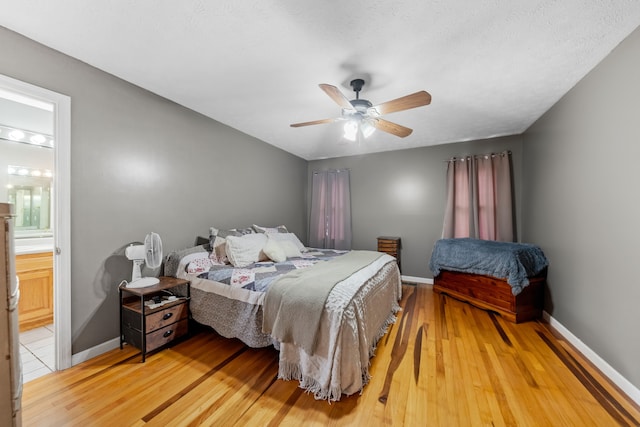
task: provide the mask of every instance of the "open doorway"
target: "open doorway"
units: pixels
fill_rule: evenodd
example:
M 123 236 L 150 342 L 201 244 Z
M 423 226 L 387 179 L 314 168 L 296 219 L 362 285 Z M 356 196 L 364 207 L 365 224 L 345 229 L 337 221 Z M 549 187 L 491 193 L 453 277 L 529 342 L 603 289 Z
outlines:
M 23 359 L 32 367 L 35 358 L 50 370 L 60 370 L 71 366 L 70 281 L 70 208 L 69 199 L 70 99 L 63 95 L 0 75 L 0 190 L 0 201 L 14 204 L 16 213 L 14 224 L 17 274 L 20 279 L 21 295 L 19 318 L 21 333 L 50 334 L 52 338 L 33 344 L 33 337 L 28 340 L 32 347 Z M 43 348 L 43 344 L 49 344 L 50 349 Z M 29 378 L 25 370 L 25 380 Z
M 0 200 L 13 204 L 15 215 L 13 220 L 16 275 L 20 285 L 20 295 L 18 308 L 20 350 L 23 376 L 25 382 L 56 370 L 55 359 L 53 254 L 54 247 L 53 240 L 54 225 L 52 219 L 54 194 L 53 178 L 55 170 L 54 159 L 55 149 L 53 105 L 3 90 L 0 94 L 0 184 Z

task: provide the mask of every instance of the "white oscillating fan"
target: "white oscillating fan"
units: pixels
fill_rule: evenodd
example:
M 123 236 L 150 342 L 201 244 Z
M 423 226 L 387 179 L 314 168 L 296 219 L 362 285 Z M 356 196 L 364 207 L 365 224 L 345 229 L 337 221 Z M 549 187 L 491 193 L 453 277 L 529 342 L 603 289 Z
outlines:
M 144 245 L 136 245 L 132 244 L 125 249 L 125 254 L 128 259 L 133 261 L 132 280 L 126 286 L 130 288 L 139 288 L 151 286 L 159 283 L 159 279 L 155 277 L 142 277 L 141 272 L 141 266 L 146 263 L 146 266 L 150 268 L 157 268 L 161 265 L 163 252 L 161 239 L 158 234 L 153 232 L 146 235 Z

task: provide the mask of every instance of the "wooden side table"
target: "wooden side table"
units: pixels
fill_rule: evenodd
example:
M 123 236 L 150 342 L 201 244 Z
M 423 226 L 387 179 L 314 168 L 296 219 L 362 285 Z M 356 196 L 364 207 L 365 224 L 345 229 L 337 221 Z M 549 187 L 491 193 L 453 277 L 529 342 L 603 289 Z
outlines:
M 378 248 L 376 249 L 380 252 L 383 252 L 395 257 L 397 261 L 398 267 L 401 272 L 401 259 L 400 255 L 401 243 L 401 238 L 392 236 L 380 236 L 377 238 L 378 244 Z
M 124 341 L 142 351 L 142 362 L 144 362 L 147 354 L 168 344 L 175 340 L 188 334 L 189 328 L 189 315 L 190 281 L 171 277 L 159 277 L 160 282 L 152 286 L 141 288 L 128 288 L 124 286 L 119 286 L 120 302 L 120 346 L 122 350 Z

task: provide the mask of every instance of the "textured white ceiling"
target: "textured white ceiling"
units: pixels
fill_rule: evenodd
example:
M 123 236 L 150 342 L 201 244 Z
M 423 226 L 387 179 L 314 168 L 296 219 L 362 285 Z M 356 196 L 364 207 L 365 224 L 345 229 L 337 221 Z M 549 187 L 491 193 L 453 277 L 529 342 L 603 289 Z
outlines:
M 304 1 L 262 0 L 211 1 L 199 0 L 65 0 L 0 0 L 0 24 L 35 40 L 296 155 L 309 160 L 440 144 L 523 132 L 640 24 L 640 0 L 467 0 L 425 1 L 351 0 Z M 322 82 L 338 86 L 349 99 L 354 97 L 348 82 L 355 77 L 367 80 L 361 96 L 376 104 L 424 89 L 433 96 L 432 105 L 384 116 L 389 120 L 414 129 L 413 134 L 403 139 L 379 131 L 362 143 L 348 143 L 342 138 L 339 122 L 293 129 L 288 124 L 340 116 L 340 109 L 317 85 Z

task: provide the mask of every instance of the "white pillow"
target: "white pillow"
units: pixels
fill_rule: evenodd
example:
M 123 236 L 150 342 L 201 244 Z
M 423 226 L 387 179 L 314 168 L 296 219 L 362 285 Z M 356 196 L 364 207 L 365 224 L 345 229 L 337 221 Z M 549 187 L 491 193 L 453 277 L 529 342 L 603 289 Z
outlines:
M 230 236 L 226 237 L 226 254 L 229 260 L 234 267 L 244 267 L 256 262 L 267 259 L 267 258 L 262 250 L 267 242 L 267 235 L 260 233 L 254 233 L 241 236 Z
M 274 233 L 268 235 L 276 240 L 281 243 L 281 242 L 288 241 L 294 244 L 297 248 L 299 252 L 306 252 L 307 250 L 305 247 L 294 233 Z
M 283 247 L 274 239 L 268 238 L 267 242 L 263 248 L 263 251 L 268 258 L 275 262 L 282 262 L 286 261 L 287 256 Z
M 260 233 L 272 234 L 273 233 L 288 233 L 288 231 L 285 225 L 280 225 L 276 227 L 265 227 L 254 224 L 252 226 L 255 232 Z
M 283 250 L 287 258 L 296 257 L 301 257 L 302 255 L 295 244 L 293 242 L 285 240 L 285 241 L 278 242 L 279 245 Z

